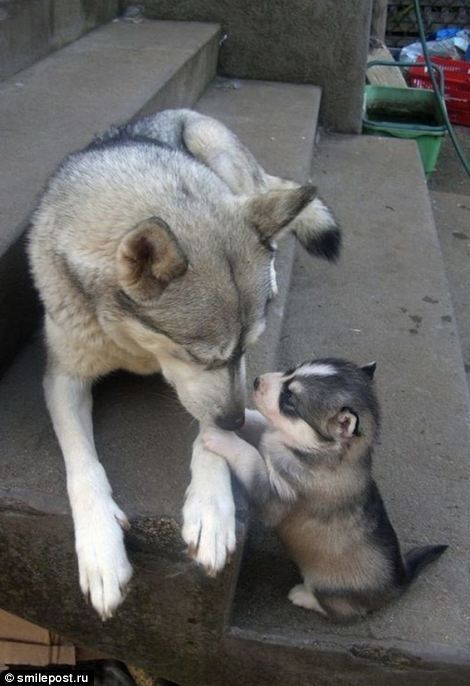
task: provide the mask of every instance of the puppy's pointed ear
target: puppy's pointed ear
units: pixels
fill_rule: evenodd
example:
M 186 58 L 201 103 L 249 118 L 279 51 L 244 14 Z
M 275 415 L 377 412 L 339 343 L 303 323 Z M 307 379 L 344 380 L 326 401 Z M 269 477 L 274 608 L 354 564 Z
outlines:
M 280 237 L 282 230 L 287 227 L 316 195 L 316 186 L 306 185 L 297 188 L 285 190 L 273 190 L 250 199 L 247 203 L 248 218 L 263 243 L 267 243 Z
M 172 280 L 184 274 L 188 266 L 188 262 L 170 228 L 161 218 L 151 217 L 140 223 L 128 233 L 124 237 L 118 247 L 117 256 L 117 273 L 120 286 L 131 298 L 137 301 L 144 301 L 157 298 Z
M 340 439 L 349 439 L 353 436 L 358 434 L 359 423 L 359 419 L 355 412 L 349 408 L 345 407 L 330 420 L 330 429 L 335 436 Z
M 362 371 L 371 379 L 373 379 L 377 365 L 375 361 L 373 361 L 361 367 Z

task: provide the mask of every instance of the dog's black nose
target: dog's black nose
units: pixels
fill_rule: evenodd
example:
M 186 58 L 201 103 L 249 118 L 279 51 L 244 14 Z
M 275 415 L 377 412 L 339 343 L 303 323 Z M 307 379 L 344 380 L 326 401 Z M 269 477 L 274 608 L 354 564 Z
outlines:
M 234 413 L 220 416 L 216 417 L 215 422 L 218 427 L 225 430 L 230 431 L 235 431 L 239 429 L 243 426 L 245 419 L 244 411 L 243 413 Z
M 258 390 L 260 383 L 260 378 L 258 377 L 257 376 L 254 380 L 254 389 L 257 390 Z

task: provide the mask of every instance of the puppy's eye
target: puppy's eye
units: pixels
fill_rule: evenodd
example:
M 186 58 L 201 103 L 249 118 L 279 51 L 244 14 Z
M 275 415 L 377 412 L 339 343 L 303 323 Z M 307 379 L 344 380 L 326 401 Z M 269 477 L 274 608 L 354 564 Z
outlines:
M 289 388 L 283 388 L 280 394 L 279 403 L 280 411 L 285 414 L 290 415 L 295 415 L 296 413 L 295 397 Z

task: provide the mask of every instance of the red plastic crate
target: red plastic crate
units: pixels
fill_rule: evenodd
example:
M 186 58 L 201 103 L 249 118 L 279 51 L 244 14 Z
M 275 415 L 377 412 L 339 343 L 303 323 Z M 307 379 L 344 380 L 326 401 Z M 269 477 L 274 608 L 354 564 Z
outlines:
M 431 62 L 440 66 L 444 74 L 445 80 L 445 98 L 449 119 L 454 123 L 467 126 L 470 126 L 470 62 L 455 60 L 439 57 L 433 57 Z M 432 85 L 427 68 L 423 63 L 425 58 L 419 58 L 417 64 L 409 69 L 408 74 L 409 85 L 413 87 L 431 89 Z

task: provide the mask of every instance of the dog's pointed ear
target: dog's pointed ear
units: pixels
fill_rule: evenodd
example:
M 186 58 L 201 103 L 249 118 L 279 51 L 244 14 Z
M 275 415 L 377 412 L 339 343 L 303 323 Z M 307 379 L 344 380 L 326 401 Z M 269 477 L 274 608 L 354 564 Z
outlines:
M 280 237 L 282 232 L 298 215 L 316 195 L 316 186 L 306 185 L 301 187 L 285 190 L 273 190 L 250 199 L 247 203 L 248 219 L 264 244 Z
M 377 365 L 375 361 L 374 361 L 371 362 L 361 367 L 362 371 L 371 379 L 373 380 Z
M 172 280 L 184 274 L 188 266 L 188 261 L 169 227 L 161 218 L 151 217 L 140 223 L 125 235 L 118 247 L 117 254 L 117 273 L 120 286 L 131 298 L 137 301 L 144 301 L 158 297 Z
M 350 439 L 353 435 L 358 435 L 359 423 L 359 418 L 353 410 L 347 407 L 345 407 L 330 420 L 330 429 L 335 437 L 342 439 Z

